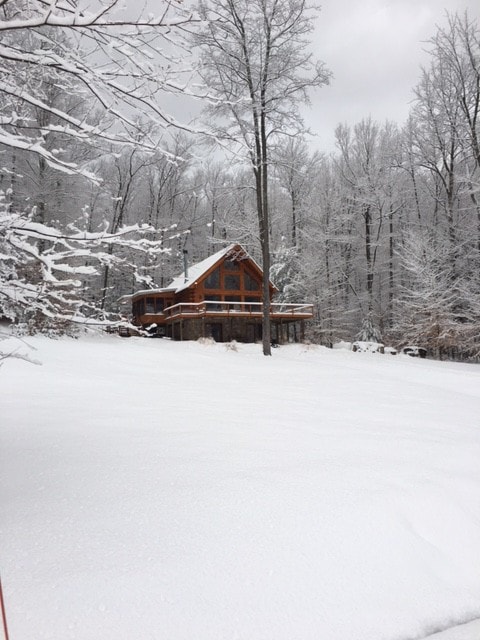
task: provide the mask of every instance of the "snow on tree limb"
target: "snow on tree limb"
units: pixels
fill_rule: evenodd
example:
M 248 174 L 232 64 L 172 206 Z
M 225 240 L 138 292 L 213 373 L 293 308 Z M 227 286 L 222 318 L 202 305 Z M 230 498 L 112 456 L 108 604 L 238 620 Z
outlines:
M 44 139 L 50 131 L 60 131 L 69 137 L 87 142 L 99 139 L 114 144 L 139 146 L 152 151 L 159 151 L 162 133 L 171 127 L 189 129 L 166 112 L 161 105 L 160 95 L 166 93 L 195 95 L 187 89 L 192 70 L 186 63 L 183 30 L 195 21 L 193 16 L 179 5 L 163 0 L 161 15 L 118 18 L 122 8 L 118 1 L 102 2 L 94 13 L 80 0 L 69 3 L 20 0 L 18 4 L 3 3 L 0 30 L 4 34 L 0 48 L 0 97 L 5 95 L 2 122 L 9 129 L 2 132 L 1 143 L 13 148 L 30 149 L 33 153 L 42 154 L 51 166 L 63 171 L 75 170 L 49 151 Z M 84 100 L 91 99 L 94 114 L 96 106 L 102 113 L 102 124 L 92 122 L 89 115 L 83 119 L 75 118 L 64 108 L 49 104 L 38 95 L 35 87 L 48 73 L 60 92 L 65 94 L 84 93 Z M 22 120 L 30 109 L 40 110 L 55 118 L 42 132 L 42 136 L 29 147 L 21 130 Z M 185 81 L 179 81 L 183 74 Z
M 75 7 L 61 3 L 56 0 L 47 3 L 42 0 L 37 0 L 32 3 L 37 14 L 28 18 L 8 18 L 0 21 L 0 30 L 13 30 L 48 26 L 75 28 L 128 26 L 137 28 L 152 27 L 177 28 L 191 24 L 193 19 L 191 13 L 187 13 L 182 17 L 167 20 L 167 14 L 173 3 L 163 0 L 164 9 L 161 15 L 136 18 L 126 17 L 122 19 L 116 18 L 112 14 L 119 11 L 120 1 L 114 0 L 103 4 L 102 8 L 93 12 L 81 10 L 79 2 L 71 3 Z M 0 1 L 0 7 L 5 6 L 9 0 Z
M 0 253 L 4 266 L 0 273 L 0 308 L 3 316 L 12 317 L 15 309 L 23 308 L 30 314 L 36 312 L 53 319 L 70 320 L 75 316 L 77 322 L 86 317 L 80 310 L 85 304 L 80 294 L 75 293 L 83 286 L 80 277 L 95 275 L 100 265 L 113 265 L 120 261 L 108 248 L 115 246 L 152 254 L 166 252 L 158 244 L 143 237 L 146 232 L 152 231 L 152 227 L 145 225 L 133 225 L 120 229 L 117 233 L 99 232 L 93 233 L 74 228 L 67 234 L 46 225 L 37 223 L 27 217 L 9 213 L 2 202 L 0 213 Z M 49 245 L 41 250 L 37 244 L 38 239 Z M 85 265 L 85 259 L 91 263 Z

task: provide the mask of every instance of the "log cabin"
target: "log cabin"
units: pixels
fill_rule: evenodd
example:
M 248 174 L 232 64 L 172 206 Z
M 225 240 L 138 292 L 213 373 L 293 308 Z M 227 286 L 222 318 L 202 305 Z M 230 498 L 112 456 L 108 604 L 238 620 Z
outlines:
M 126 298 L 132 303 L 132 323 L 153 335 L 170 337 L 175 340 L 194 340 L 208 336 L 219 342 L 256 342 L 262 340 L 262 269 L 240 244 L 232 244 L 193 266 L 188 267 L 165 288 L 138 291 Z M 279 344 L 292 340 L 304 340 L 305 321 L 313 318 L 313 304 L 273 303 L 274 296 L 278 291 L 274 284 L 270 282 L 270 317 L 273 341 Z

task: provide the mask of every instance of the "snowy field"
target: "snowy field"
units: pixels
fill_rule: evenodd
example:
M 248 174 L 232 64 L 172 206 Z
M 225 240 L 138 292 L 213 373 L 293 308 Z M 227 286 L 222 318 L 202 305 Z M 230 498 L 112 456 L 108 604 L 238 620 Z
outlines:
M 480 640 L 480 366 L 291 345 L 275 349 L 272 358 L 264 358 L 258 345 L 239 345 L 236 351 L 220 345 L 99 336 L 73 340 L 30 339 L 42 367 L 9 358 L 0 369 L 1 471 L 2 511 L 1 570 L 11 640 L 414 640 L 451 628 L 437 640 Z

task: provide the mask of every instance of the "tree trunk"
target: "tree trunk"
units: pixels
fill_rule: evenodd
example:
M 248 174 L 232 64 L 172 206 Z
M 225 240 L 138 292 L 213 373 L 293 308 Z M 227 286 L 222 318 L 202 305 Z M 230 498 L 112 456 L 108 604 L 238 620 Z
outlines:
M 389 315 L 388 326 L 391 327 L 392 325 L 393 305 L 394 291 L 394 232 L 393 215 L 393 211 L 394 210 L 390 209 L 389 216 L 389 301 L 388 305 L 389 311 Z
M 290 194 L 291 198 L 292 206 L 292 234 L 291 238 L 293 247 L 297 249 L 297 209 L 296 194 L 294 190 L 292 189 Z
M 367 269 L 366 280 L 368 299 L 368 312 L 372 311 L 373 297 L 373 281 L 374 277 L 373 273 L 372 254 L 372 230 L 371 209 L 368 205 L 364 213 L 365 227 L 365 243 L 366 265 Z
M 260 233 L 262 252 L 263 285 L 262 290 L 263 307 L 262 330 L 263 354 L 267 356 L 271 356 L 271 338 L 270 315 L 270 254 L 269 231 L 268 190 L 268 166 L 265 112 L 262 111 L 260 122 L 261 146 L 261 156 L 260 173 L 263 228 Z

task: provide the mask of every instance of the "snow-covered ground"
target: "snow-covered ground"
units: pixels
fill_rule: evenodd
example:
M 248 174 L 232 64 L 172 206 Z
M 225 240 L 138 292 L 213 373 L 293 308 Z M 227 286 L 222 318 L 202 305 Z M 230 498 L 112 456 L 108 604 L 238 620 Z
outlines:
M 2 510 L 1 570 L 11 640 L 413 640 L 471 620 L 467 625 L 440 636 L 439 640 L 479 640 L 480 632 L 480 562 L 480 366 L 292 345 L 275 349 L 272 358 L 262 357 L 259 345 L 238 345 L 237 352 L 222 345 L 101 336 L 72 340 L 30 339 L 42 367 L 9 358 L 0 369 L 1 472 Z

